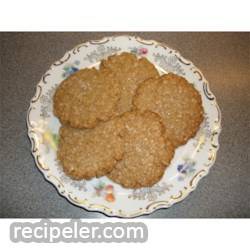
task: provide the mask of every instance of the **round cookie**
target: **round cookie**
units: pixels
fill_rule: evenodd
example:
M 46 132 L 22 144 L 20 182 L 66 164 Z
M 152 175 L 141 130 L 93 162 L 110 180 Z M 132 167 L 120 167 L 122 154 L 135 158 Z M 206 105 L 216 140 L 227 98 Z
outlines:
M 107 70 L 99 71 L 94 68 L 89 69 L 83 69 L 71 75 L 60 84 L 55 93 L 54 98 L 54 113 L 60 120 L 62 124 L 69 125 L 76 128 L 92 128 L 96 126 L 99 121 L 106 121 L 114 115 L 117 103 L 120 97 L 120 85 L 114 75 L 114 74 Z
M 147 80 L 140 85 L 137 90 L 133 100 L 133 105 L 140 111 L 150 110 L 160 115 L 165 126 L 166 134 L 167 138 L 169 138 L 175 147 L 186 143 L 190 138 L 194 136 L 203 120 L 203 110 L 201 97 L 197 90 L 184 78 L 171 73 L 160 76 L 162 77 Z
M 99 177 L 104 175 L 111 171 L 114 166 L 123 156 L 123 143 L 121 139 L 118 135 L 119 128 L 115 119 L 107 122 L 101 123 L 93 129 L 77 129 L 66 126 L 62 126 L 60 129 L 60 139 L 57 153 L 57 157 L 62 166 L 65 173 L 72 178 L 77 180 L 84 179 L 90 179 L 94 177 Z
M 124 144 L 124 154 L 122 160 L 118 161 L 118 162 L 111 172 L 107 175 L 110 179 L 126 188 L 138 188 L 151 186 L 159 181 L 163 175 L 166 167 L 170 162 L 173 156 L 174 150 L 170 142 L 165 137 L 164 130 L 164 126 L 161 122 L 161 118 L 156 114 L 148 111 L 142 114 L 138 112 L 127 112 L 120 117 L 121 128 L 120 132 L 120 136 Z
M 113 55 L 102 61 L 100 66 L 100 70 L 107 69 L 107 68 L 114 72 L 121 85 L 121 97 L 118 103 L 117 110 L 117 114 L 121 114 L 132 109 L 132 99 L 136 89 L 141 82 L 149 78 L 159 76 L 158 72 L 152 63 L 149 62 L 146 58 L 142 58 L 138 59 L 135 55 L 131 53 L 124 52 L 119 55 Z

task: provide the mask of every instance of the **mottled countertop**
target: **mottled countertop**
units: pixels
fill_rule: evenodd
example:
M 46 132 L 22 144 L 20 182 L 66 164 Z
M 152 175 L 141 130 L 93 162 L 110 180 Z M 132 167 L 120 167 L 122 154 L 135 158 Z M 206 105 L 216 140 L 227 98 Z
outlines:
M 166 42 L 169 46 L 179 50 L 184 57 L 191 60 L 203 73 L 209 82 L 211 90 L 215 95 L 222 112 L 222 132 L 220 138 L 220 147 L 215 164 L 212 168 L 208 176 L 201 180 L 196 190 L 183 201 L 167 209 L 161 209 L 146 217 L 151 218 L 231 217 L 250 217 L 250 88 L 250 33 L 144 33 L 128 33 L 138 35 L 146 39 L 152 39 Z M 79 218 L 100 218 L 105 216 L 96 212 L 90 212 L 72 205 L 64 198 L 59 195 L 54 187 L 44 179 L 42 175 L 36 167 L 30 149 L 30 142 L 27 136 L 26 119 L 26 113 L 31 98 L 35 92 L 35 87 L 43 74 L 54 61 L 62 57 L 66 51 L 78 44 L 91 39 L 97 39 L 117 33 L 0 33 L 0 52 L 1 64 L 0 73 L 1 95 L 1 159 L 0 163 L 1 183 L 1 217 L 25 217 L 38 218 L 42 217 Z

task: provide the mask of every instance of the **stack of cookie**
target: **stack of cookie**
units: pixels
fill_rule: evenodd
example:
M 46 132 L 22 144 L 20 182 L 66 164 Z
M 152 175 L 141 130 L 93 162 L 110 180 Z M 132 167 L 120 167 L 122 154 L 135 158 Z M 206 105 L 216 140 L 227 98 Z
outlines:
M 160 180 L 173 157 L 175 148 L 186 143 L 188 139 L 194 136 L 203 119 L 203 111 L 201 98 L 197 90 L 183 78 L 172 73 L 160 76 L 156 68 L 145 58 L 138 58 L 133 54 L 125 52 L 119 55 L 113 55 L 102 61 L 98 70 L 94 68 L 80 70 L 62 82 L 55 92 L 54 99 L 54 113 L 59 119 L 61 123 L 59 145 L 57 155 L 58 159 L 67 175 L 76 180 L 89 179 L 106 175 L 115 182 L 126 188 L 138 188 L 151 186 Z

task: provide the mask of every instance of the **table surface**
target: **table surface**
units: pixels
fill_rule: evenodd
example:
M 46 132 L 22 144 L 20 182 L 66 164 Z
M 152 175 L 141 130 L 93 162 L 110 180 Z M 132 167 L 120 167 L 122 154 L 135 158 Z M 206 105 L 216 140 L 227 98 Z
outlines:
M 215 164 L 212 168 L 208 176 L 201 180 L 196 190 L 183 201 L 167 209 L 161 209 L 144 218 L 177 218 L 250 217 L 250 91 L 250 33 L 151 33 L 144 32 L 142 33 L 128 33 L 147 39 L 159 40 L 180 51 L 183 56 L 192 61 L 203 73 L 210 83 L 210 88 L 215 95 L 222 112 L 222 132 L 220 136 L 220 147 Z M 52 185 L 46 181 L 35 165 L 30 149 L 31 145 L 27 136 L 26 119 L 26 113 L 29 103 L 35 92 L 35 87 L 43 74 L 54 61 L 62 57 L 66 51 L 78 44 L 88 40 L 101 38 L 105 36 L 119 33 L 0 33 L 0 52 L 1 64 L 0 71 L 1 95 L 1 159 L 0 163 L 1 183 L 1 206 L 0 217 L 19 218 L 29 217 L 34 218 L 106 218 L 103 214 L 96 212 L 90 212 L 72 205 L 64 198 L 60 196 Z

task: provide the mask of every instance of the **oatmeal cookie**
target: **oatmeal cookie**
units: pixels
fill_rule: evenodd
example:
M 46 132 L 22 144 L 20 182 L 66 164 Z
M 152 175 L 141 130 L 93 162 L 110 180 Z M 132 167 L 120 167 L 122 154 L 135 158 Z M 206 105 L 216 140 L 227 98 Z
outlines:
M 60 120 L 62 124 L 71 126 L 75 128 L 92 128 L 96 126 L 99 121 L 106 121 L 114 115 L 117 103 L 120 97 L 120 85 L 114 74 L 107 70 L 98 71 L 94 68 L 89 69 L 83 69 L 71 75 L 60 84 L 56 91 L 53 99 L 54 103 L 54 113 Z
M 110 121 L 101 123 L 93 129 L 78 129 L 67 126 L 62 126 L 60 129 L 60 139 L 57 153 L 57 157 L 62 166 L 65 173 L 72 178 L 77 180 L 84 179 L 89 179 L 102 176 L 110 172 L 118 160 L 122 159 L 123 153 L 123 143 L 121 139 L 118 135 L 119 129 L 116 120 L 110 120 Z
M 117 55 L 113 55 L 102 61 L 100 66 L 100 70 L 106 69 L 110 69 L 114 73 L 115 73 L 117 78 L 121 85 L 121 97 L 118 103 L 117 110 L 117 114 L 121 114 L 125 112 L 130 110 L 132 106 L 132 98 L 134 94 L 136 89 L 141 82 L 149 78 L 160 76 L 157 70 L 152 63 L 149 62 L 146 58 L 142 58 L 138 59 L 134 54 L 126 52 L 121 53 L 123 54 Z
M 160 180 L 164 173 L 166 167 L 170 162 L 173 156 L 174 150 L 170 142 L 165 138 L 164 127 L 159 116 L 156 114 L 148 111 L 142 114 L 137 112 L 127 112 L 122 115 L 120 119 L 120 136 L 124 144 L 124 153 L 123 157 L 116 165 L 113 169 L 107 176 L 114 181 L 126 188 L 138 188 L 151 186 Z
M 160 115 L 164 122 L 167 138 L 169 138 L 175 147 L 185 144 L 189 139 L 195 135 L 203 119 L 203 110 L 201 97 L 198 91 L 184 78 L 171 73 L 160 76 L 162 77 L 146 80 L 140 85 L 137 90 L 133 100 L 133 104 L 135 108 L 141 111 L 150 110 Z

